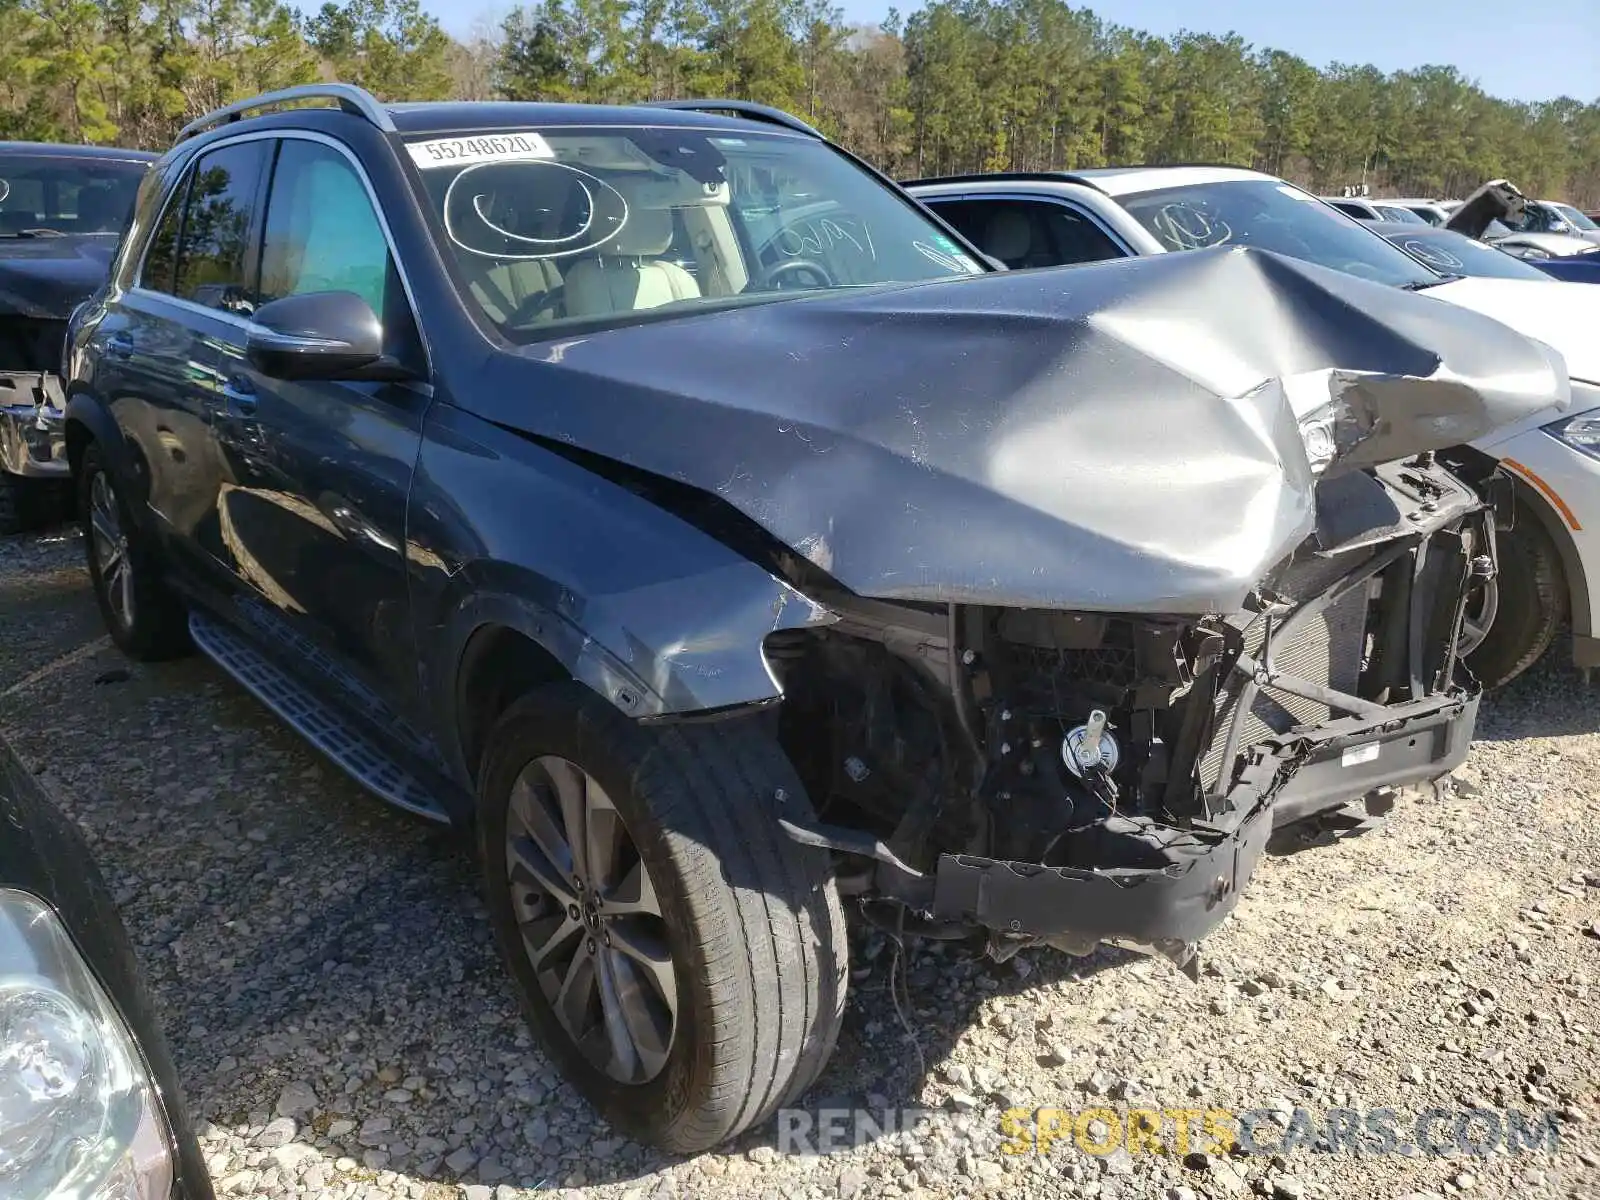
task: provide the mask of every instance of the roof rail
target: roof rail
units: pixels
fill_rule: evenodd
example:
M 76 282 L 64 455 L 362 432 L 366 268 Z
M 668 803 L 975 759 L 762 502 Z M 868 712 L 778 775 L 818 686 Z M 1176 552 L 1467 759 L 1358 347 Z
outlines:
M 748 119 L 772 124 L 819 139 L 824 138 L 819 130 L 783 110 L 749 101 L 725 99 L 688 99 L 684 100 L 666 100 L 649 102 L 645 107 L 685 110 L 711 113 L 724 112 Z
M 906 179 L 898 181 L 902 188 L 943 184 L 1010 182 L 1070 183 L 1103 193 L 1104 189 L 1090 179 L 1069 171 L 1011 171 L 1003 172 L 971 173 Z
M 385 133 L 396 133 L 396 127 L 390 114 L 372 94 L 358 86 L 340 83 L 320 83 L 293 87 L 259 95 L 215 110 L 187 124 L 179 133 L 176 140 L 181 141 L 215 126 L 237 121 L 249 112 L 307 100 L 323 99 L 336 101 L 342 110 L 362 117 Z

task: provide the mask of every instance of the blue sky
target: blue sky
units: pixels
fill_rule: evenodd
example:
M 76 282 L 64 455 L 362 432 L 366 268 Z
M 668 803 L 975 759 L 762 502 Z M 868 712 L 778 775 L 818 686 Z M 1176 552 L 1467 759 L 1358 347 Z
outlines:
M 1224 0 L 1106 0 L 1088 5 L 1103 19 L 1165 35 L 1184 28 L 1219 34 L 1235 31 L 1257 47 L 1275 47 L 1295 53 L 1320 66 L 1332 61 L 1370 62 L 1387 71 L 1438 62 L 1453 65 L 1492 94 L 1510 99 L 1541 100 L 1567 94 L 1589 102 L 1600 99 L 1600 0 L 1548 0 L 1544 3 L 1507 4 L 1500 0 Z M 480 17 L 501 15 L 512 5 L 461 0 L 423 0 L 452 34 L 465 35 Z M 888 7 L 886 0 L 841 0 L 848 20 L 867 22 L 881 19 Z M 920 6 L 913 0 L 899 4 L 903 14 Z

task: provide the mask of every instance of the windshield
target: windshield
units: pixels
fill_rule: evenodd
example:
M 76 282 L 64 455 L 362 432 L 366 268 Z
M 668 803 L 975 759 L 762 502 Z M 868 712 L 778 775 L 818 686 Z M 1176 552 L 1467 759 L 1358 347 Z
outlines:
M 1391 243 L 1415 257 L 1434 270 L 1446 274 L 1529 280 L 1549 282 L 1548 275 L 1501 250 L 1447 230 L 1437 230 L 1427 233 L 1402 232 L 1387 235 Z
M 1381 218 L 1387 221 L 1409 224 L 1428 224 L 1423 218 L 1408 208 L 1390 205 L 1375 205 L 1376 210 Z
M 1440 278 L 1361 223 L 1289 184 L 1267 179 L 1245 179 L 1174 187 L 1120 196 L 1119 203 L 1169 250 L 1195 249 L 1227 244 L 1265 249 L 1392 285 L 1422 287 L 1440 282 Z
M 799 135 L 740 131 L 736 136 L 689 128 L 563 129 L 437 138 L 408 143 L 472 301 L 509 341 L 531 341 L 568 322 L 618 323 L 646 310 L 691 311 L 835 290 L 979 274 L 984 268 L 914 205 L 820 141 Z
M 1567 204 L 1553 204 L 1552 206 L 1572 224 L 1577 228 L 1584 231 L 1595 231 L 1600 230 L 1600 225 L 1576 208 Z
M 75 234 L 118 235 L 130 216 L 137 191 L 146 170 L 145 162 L 89 159 L 46 155 L 0 155 L 0 237 L 29 237 Z

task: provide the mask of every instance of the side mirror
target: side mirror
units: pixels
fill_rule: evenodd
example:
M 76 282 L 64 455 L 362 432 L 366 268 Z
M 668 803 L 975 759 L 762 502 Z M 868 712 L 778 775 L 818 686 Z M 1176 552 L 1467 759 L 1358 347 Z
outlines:
M 265 304 L 254 313 L 245 348 L 251 363 L 266 375 L 287 380 L 394 378 L 403 373 L 383 355 L 383 325 L 366 300 L 351 291 L 329 291 L 294 295 Z

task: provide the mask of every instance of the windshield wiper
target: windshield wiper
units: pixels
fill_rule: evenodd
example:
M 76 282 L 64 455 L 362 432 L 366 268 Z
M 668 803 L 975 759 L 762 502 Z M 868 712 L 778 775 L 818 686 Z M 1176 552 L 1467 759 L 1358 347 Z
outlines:
M 1400 285 L 1402 289 L 1411 292 L 1416 292 L 1435 287 L 1440 285 L 1457 281 L 1467 277 L 1460 274 L 1446 274 L 1433 279 L 1416 280 Z

